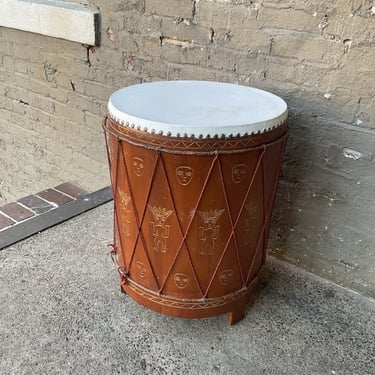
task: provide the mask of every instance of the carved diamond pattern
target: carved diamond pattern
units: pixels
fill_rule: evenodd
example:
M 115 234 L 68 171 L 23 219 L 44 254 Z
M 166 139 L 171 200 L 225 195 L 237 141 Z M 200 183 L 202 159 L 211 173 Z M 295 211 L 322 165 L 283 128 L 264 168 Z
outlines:
M 231 158 L 229 163 L 224 156 L 219 154 L 200 156 L 200 169 L 195 172 L 188 162 L 194 155 L 168 154 L 168 164 L 160 151 L 153 151 L 106 135 L 107 147 L 111 169 L 112 186 L 122 186 L 113 190 L 115 205 L 115 238 L 123 252 L 119 255 L 120 263 L 124 263 L 126 272 L 132 280 L 155 292 L 179 298 L 201 299 L 215 297 L 241 289 L 250 283 L 263 261 L 267 234 L 281 160 L 276 168 L 270 166 L 281 152 L 280 147 L 285 147 L 285 142 L 273 148 L 271 154 L 265 147 L 247 151 Z M 196 180 L 189 186 L 192 175 Z M 186 194 L 189 199 L 179 199 Z

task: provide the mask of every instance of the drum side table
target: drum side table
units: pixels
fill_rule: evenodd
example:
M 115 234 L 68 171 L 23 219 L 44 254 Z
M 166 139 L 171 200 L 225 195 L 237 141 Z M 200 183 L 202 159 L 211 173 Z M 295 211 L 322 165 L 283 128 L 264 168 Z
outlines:
M 112 256 L 117 266 L 122 290 L 139 303 L 155 311 L 176 317 L 197 318 L 229 313 L 229 323 L 233 324 L 243 318 L 247 303 L 254 294 L 259 275 L 265 262 L 269 226 L 287 135 L 287 105 L 280 97 L 258 89 L 225 83 L 198 81 L 165 81 L 130 86 L 113 93 L 108 104 L 108 114 L 103 124 L 109 162 L 114 202 L 114 244 L 110 246 Z

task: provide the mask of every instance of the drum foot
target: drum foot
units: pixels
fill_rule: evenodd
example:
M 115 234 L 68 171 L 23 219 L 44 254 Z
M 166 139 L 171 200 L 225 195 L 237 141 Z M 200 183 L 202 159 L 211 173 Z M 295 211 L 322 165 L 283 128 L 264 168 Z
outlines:
M 242 304 L 234 307 L 234 308 L 228 315 L 228 323 L 229 325 L 233 325 L 235 324 L 244 318 L 245 314 L 246 304 Z
M 121 293 L 126 294 L 127 294 L 123 286 L 121 284 L 120 289 Z

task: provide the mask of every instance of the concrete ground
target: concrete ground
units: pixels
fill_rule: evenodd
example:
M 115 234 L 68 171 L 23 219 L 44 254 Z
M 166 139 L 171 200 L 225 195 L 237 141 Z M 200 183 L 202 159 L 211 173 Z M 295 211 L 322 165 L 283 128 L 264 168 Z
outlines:
M 0 374 L 250 374 L 347 374 L 354 375 L 375 374 L 375 302 L 270 257 L 262 277 L 261 288 L 253 305 L 249 306 L 245 319 L 233 326 L 227 325 L 225 316 L 198 320 L 187 320 L 167 317 L 145 309 L 120 292 L 117 274 L 105 246 L 112 241 L 112 205 L 106 204 L 12 246 L 0 251 Z

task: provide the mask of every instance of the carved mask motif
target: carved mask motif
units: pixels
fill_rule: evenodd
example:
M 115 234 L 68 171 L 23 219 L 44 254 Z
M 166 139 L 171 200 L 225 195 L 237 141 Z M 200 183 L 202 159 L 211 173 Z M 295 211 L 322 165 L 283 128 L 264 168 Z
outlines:
M 220 283 L 225 286 L 229 284 L 231 280 L 233 274 L 233 270 L 231 269 L 227 269 L 223 271 L 222 271 L 219 276 Z
M 140 278 L 144 278 L 147 272 L 147 270 L 146 266 L 142 262 L 138 261 L 136 263 L 136 270 L 137 274 Z
M 233 182 L 238 184 L 239 183 L 242 181 L 246 174 L 246 165 L 244 164 L 237 164 L 232 167 L 232 180 Z
M 191 167 L 185 166 L 179 166 L 176 170 L 176 176 L 179 183 L 184 186 L 188 185 L 191 181 L 193 173 L 193 171 Z
M 190 279 L 191 278 L 187 275 L 182 273 L 176 273 L 174 276 L 174 281 L 177 288 L 182 289 L 186 287 Z
M 135 174 L 140 177 L 141 176 L 143 175 L 144 171 L 144 163 L 143 159 L 142 159 L 138 157 L 133 157 L 132 160 L 132 164 Z

